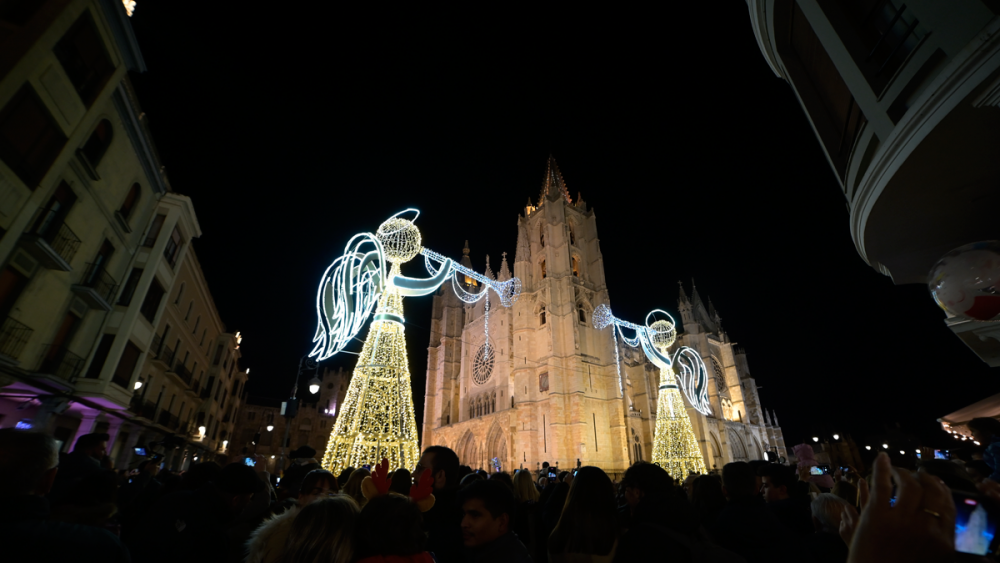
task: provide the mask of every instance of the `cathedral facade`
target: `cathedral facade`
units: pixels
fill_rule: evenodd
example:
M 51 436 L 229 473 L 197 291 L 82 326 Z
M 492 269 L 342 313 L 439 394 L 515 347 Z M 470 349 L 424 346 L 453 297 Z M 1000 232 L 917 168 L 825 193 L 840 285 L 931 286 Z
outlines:
M 464 465 L 491 470 L 537 469 L 543 461 L 562 467 L 593 465 L 618 474 L 637 460 L 651 460 L 660 372 L 639 349 L 632 349 L 614 337 L 611 329 L 595 330 L 590 315 L 599 304 L 610 304 L 595 216 L 580 195 L 573 201 L 554 159 L 550 158 L 537 206 L 529 201 L 518 221 L 518 235 L 512 273 L 505 253 L 495 275 L 487 257 L 486 276 L 503 281 L 515 275 L 523 282 L 520 298 L 509 308 L 500 307 L 495 295 L 471 305 L 459 300 L 450 287 L 444 286 L 434 295 L 421 447 L 444 445 L 456 451 Z M 706 307 L 694 286 L 690 299 L 681 287 L 678 305 L 683 328 L 674 346 L 688 346 L 700 352 L 708 370 L 712 416 L 704 416 L 688 405 L 688 411 L 708 469 L 733 461 L 765 458 L 764 452 L 787 456 L 778 422 L 762 409 L 743 351 L 730 342 L 711 303 Z M 474 280 L 466 278 L 463 289 L 470 292 L 483 291 Z M 467 243 L 461 263 L 471 268 Z

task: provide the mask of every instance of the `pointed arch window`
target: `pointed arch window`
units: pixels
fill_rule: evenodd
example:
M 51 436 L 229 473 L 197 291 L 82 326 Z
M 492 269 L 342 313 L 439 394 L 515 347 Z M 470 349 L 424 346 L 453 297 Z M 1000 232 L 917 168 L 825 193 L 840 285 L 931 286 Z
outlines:
M 475 408 L 474 403 L 470 398 L 469 407 L 469 418 L 471 419 L 475 417 Z
M 547 275 L 546 264 L 546 262 L 543 258 L 540 263 L 541 279 L 545 279 Z
M 545 325 L 546 323 L 546 310 L 544 306 L 540 309 L 539 315 L 540 325 Z
M 584 324 L 588 323 L 587 322 L 587 313 L 584 307 L 581 305 L 578 310 L 579 317 L 579 321 Z
M 568 226 L 570 242 L 571 246 L 576 244 L 575 235 L 575 231 L 571 223 Z
M 495 412 L 496 410 L 496 392 L 494 391 L 491 395 L 491 412 Z
M 541 247 L 545 248 L 545 227 L 544 223 L 543 223 L 539 225 L 539 239 Z
M 579 265 L 580 261 L 578 256 L 572 256 L 572 269 L 574 277 L 580 277 L 580 270 Z

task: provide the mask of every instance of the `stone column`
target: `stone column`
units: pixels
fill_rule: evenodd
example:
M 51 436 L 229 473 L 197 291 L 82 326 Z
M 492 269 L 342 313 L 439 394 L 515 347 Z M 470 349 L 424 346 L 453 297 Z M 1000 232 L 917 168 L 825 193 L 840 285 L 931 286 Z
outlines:
M 51 423 L 53 414 L 63 411 L 68 399 L 49 395 L 39 398 L 42 404 L 36 411 L 35 415 L 32 420 L 32 428 L 41 432 L 49 433 L 49 427 Z
M 109 426 L 106 433 L 110 436 L 107 445 L 107 451 L 109 455 L 111 453 L 118 436 L 121 427 L 124 420 L 112 415 L 106 415 Z
M 75 447 L 77 440 L 82 436 L 92 432 L 96 424 L 97 417 L 102 412 L 87 408 L 83 412 L 79 426 L 73 438 L 69 441 L 72 446 L 65 451 L 72 452 Z

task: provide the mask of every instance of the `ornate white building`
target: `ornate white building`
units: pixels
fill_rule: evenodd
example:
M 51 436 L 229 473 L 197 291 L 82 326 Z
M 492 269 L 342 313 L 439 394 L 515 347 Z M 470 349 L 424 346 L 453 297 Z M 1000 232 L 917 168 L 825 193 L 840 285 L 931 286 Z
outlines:
M 444 286 L 434 297 L 422 437 L 423 446 L 446 445 L 457 452 L 463 464 L 485 469 L 498 462 L 503 469 L 535 468 L 544 461 L 561 466 L 594 465 L 616 473 L 638 460 L 650 460 L 654 434 L 659 370 L 639 351 L 620 343 L 617 362 L 612 330 L 594 330 L 590 316 L 596 305 L 609 302 L 595 216 L 580 196 L 572 200 L 554 159 L 550 158 L 537 206 L 529 201 L 518 221 L 518 237 L 512 271 L 524 284 L 520 299 L 510 308 L 498 307 L 494 298 L 487 314 L 484 301 L 469 306 L 458 299 L 450 287 Z M 709 393 L 714 416 L 707 417 L 687 408 L 709 469 L 736 460 L 763 459 L 765 450 L 787 455 L 778 423 L 763 410 L 743 352 L 730 343 L 710 302 L 707 309 L 694 287 L 690 300 L 681 288 L 679 306 L 683 328 L 676 345 L 690 346 L 701 354 L 710 372 Z M 495 275 L 487 258 L 486 276 L 504 281 L 512 276 L 505 253 Z M 461 263 L 471 268 L 467 243 Z M 466 278 L 466 290 L 477 291 L 476 281 Z M 483 354 L 486 337 L 496 354 Z

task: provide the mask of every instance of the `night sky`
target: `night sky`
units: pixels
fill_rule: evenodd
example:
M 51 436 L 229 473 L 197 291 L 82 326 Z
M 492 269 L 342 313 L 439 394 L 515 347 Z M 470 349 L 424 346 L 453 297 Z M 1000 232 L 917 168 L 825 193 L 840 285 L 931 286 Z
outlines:
M 619 317 L 639 320 L 653 307 L 677 313 L 677 280 L 695 281 L 703 298 L 712 297 L 731 340 L 745 348 L 763 405 L 777 413 L 789 446 L 815 433 L 851 432 L 859 440 L 893 423 L 934 442 L 936 418 L 998 391 L 995 374 L 946 328 L 925 286 L 897 286 L 861 261 L 850 238 L 846 201 L 790 87 L 771 72 L 757 48 L 744 1 L 672 5 L 670 12 L 608 11 L 515 13 L 504 7 L 490 14 L 419 11 L 336 12 L 332 8 L 266 11 L 218 3 L 140 2 L 132 22 L 149 71 L 132 77 L 174 189 L 193 198 L 204 235 L 193 243 L 227 329 L 243 331 L 243 367 L 251 368 L 249 394 L 264 397 L 286 397 L 315 329 L 314 297 L 320 275 L 354 233 L 373 230 L 388 216 L 411 205 L 422 210 L 418 223 L 427 246 L 457 259 L 468 238 L 475 268 L 483 270 L 487 253 L 496 272 L 503 251 L 514 257 L 517 217 L 530 196 L 536 202 L 548 154 L 555 154 L 572 196 L 581 193 L 595 213 L 613 309 Z M 406 300 L 407 334 L 418 424 L 422 415 L 431 297 Z M 356 356 L 345 355 L 331 364 L 351 367 Z

